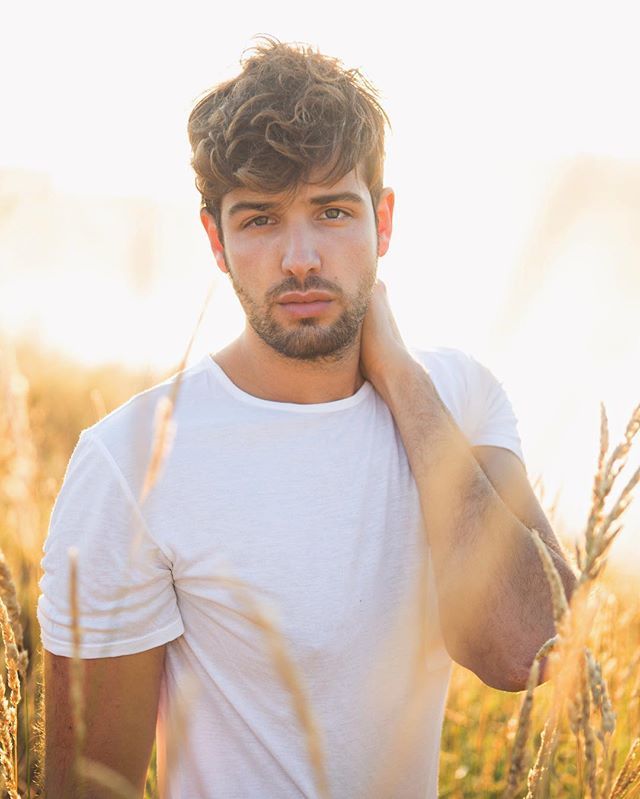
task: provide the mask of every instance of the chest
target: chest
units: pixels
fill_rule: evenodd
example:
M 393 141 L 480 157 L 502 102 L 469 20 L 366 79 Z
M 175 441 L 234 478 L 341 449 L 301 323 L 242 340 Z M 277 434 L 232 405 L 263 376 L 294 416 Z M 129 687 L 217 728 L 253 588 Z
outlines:
M 171 467 L 163 476 L 164 508 L 155 506 L 153 526 L 172 556 L 174 585 L 187 633 L 217 635 L 221 646 L 256 653 L 261 635 L 251 614 L 270 613 L 299 659 L 340 658 L 346 644 L 352 648 L 355 638 L 372 639 L 382 623 L 396 617 L 410 600 L 425 549 L 418 493 L 397 430 L 389 419 L 377 425 L 327 425 L 323 429 L 244 427 L 231 434 L 190 442 L 198 450 L 198 470 Z

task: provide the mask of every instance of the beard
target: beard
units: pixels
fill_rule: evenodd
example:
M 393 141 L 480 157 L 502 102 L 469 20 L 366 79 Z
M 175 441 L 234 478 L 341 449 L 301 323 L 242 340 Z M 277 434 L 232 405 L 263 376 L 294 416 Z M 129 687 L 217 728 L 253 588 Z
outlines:
M 257 335 L 270 347 L 283 356 L 304 361 L 339 361 L 352 348 L 358 337 L 368 306 L 376 277 L 376 268 L 362 279 L 355 296 L 346 295 L 336 284 L 314 275 L 309 276 L 301 287 L 293 276 L 267 292 L 264 303 L 258 304 L 237 281 L 229 267 L 229 275 L 248 322 Z M 278 297 L 287 292 L 295 291 L 304 292 L 313 290 L 325 290 L 335 295 L 334 302 L 341 302 L 344 308 L 337 320 L 327 324 L 314 317 L 307 317 L 296 320 L 294 329 L 289 329 L 278 321 L 274 312 Z

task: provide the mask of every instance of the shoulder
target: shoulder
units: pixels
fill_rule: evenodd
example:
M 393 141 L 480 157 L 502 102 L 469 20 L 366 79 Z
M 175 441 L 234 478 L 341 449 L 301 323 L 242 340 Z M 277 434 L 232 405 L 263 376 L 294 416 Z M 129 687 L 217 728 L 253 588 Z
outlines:
M 517 456 L 526 468 L 519 428 L 519 423 L 508 392 L 503 383 L 490 368 L 472 354 L 460 349 L 441 347 L 413 354 L 427 369 L 441 398 L 448 406 L 457 423 L 473 447 L 496 447 L 509 450 Z M 455 414 L 448 403 L 453 403 L 456 410 Z M 497 458 L 506 457 L 498 453 Z
M 464 349 L 440 346 L 427 349 L 411 349 L 413 357 L 425 366 L 439 392 L 443 391 L 467 398 L 478 390 L 486 376 L 491 374 L 488 368 L 481 363 L 474 355 Z
M 458 348 L 441 346 L 426 349 L 410 348 L 412 356 L 425 367 L 440 397 L 457 423 L 464 432 L 469 431 L 472 421 L 469 417 L 469 398 L 475 392 L 478 381 L 477 370 L 479 363 L 470 353 Z
M 105 440 L 134 425 L 147 423 L 154 418 L 158 405 L 163 398 L 171 399 L 177 407 L 179 400 L 188 395 L 198 382 L 198 378 L 203 372 L 204 358 L 194 364 L 181 370 L 177 371 L 165 379 L 133 395 L 127 400 L 107 414 L 92 426 L 86 428 L 86 432 L 94 436 Z
M 470 381 L 476 379 L 479 372 L 488 369 L 470 352 L 460 348 L 439 346 L 430 348 L 414 348 L 410 350 L 413 356 L 429 369 L 433 371 L 434 375 L 442 379 L 457 380 L 466 380 Z
M 473 354 L 465 350 L 449 347 L 436 347 L 430 349 L 412 350 L 413 357 L 425 366 L 441 399 L 448 408 L 460 428 L 474 445 L 491 444 L 511 448 L 523 460 L 522 450 L 517 429 L 518 421 L 505 388 L 493 371 Z
M 467 402 L 477 402 L 501 383 L 488 366 L 483 363 L 480 359 L 469 351 L 458 348 L 440 346 L 428 349 L 411 349 L 413 357 L 423 364 L 428 371 L 437 389 L 454 390 L 465 395 Z
M 207 389 L 203 388 L 204 364 L 204 357 L 191 366 L 176 372 L 164 380 L 134 395 L 91 426 L 82 430 L 79 441 L 92 442 L 113 460 L 125 474 L 130 473 L 135 463 L 147 462 L 156 431 L 167 411 L 171 411 L 172 424 L 178 429 L 197 415 L 191 412 L 195 402 L 200 405 Z

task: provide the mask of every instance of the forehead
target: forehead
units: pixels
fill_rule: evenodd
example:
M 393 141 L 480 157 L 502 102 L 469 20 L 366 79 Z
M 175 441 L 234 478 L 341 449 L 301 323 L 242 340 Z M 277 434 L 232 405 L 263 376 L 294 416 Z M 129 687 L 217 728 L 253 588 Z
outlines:
M 291 195 L 288 191 L 276 192 L 258 191 L 242 187 L 236 188 L 226 193 L 222 198 L 220 207 L 223 214 L 240 202 L 264 201 L 275 205 L 286 201 L 292 203 L 310 201 L 315 197 L 326 195 L 348 192 L 356 194 L 365 200 L 369 195 L 369 190 L 359 171 L 355 168 L 336 181 L 328 182 L 312 182 L 322 177 L 322 173 L 317 170 L 311 173 L 309 182 L 300 182 Z

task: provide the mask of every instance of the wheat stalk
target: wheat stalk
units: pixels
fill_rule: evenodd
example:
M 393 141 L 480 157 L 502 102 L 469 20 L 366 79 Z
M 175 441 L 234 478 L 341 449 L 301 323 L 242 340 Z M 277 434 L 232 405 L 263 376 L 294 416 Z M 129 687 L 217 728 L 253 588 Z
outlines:
M 611 754 L 609 762 L 607 766 L 602 794 L 603 798 L 607 799 L 610 797 L 612 789 L 617 753 L 617 749 L 614 748 Z
M 418 625 L 420 636 L 416 650 L 411 696 L 411 701 L 406 703 L 402 717 L 396 721 L 398 735 L 384 762 L 384 767 L 380 769 L 366 789 L 363 797 L 376 796 L 385 797 L 394 795 L 394 789 L 398 781 L 402 776 L 407 757 L 411 752 L 411 748 L 424 717 L 424 711 L 428 696 L 429 684 L 428 673 L 425 667 L 428 650 L 427 633 L 428 591 L 428 561 L 426 556 L 421 559 L 416 591 L 420 619 Z M 425 536 L 425 546 L 428 546 L 428 540 Z
M 69 562 L 69 593 L 71 614 L 72 636 L 72 656 L 70 672 L 70 693 L 74 733 L 74 773 L 78 787 L 82 785 L 82 777 L 80 765 L 86 732 L 85 723 L 85 710 L 83 684 L 83 665 L 80 657 L 81 635 L 78 596 L 78 551 L 76 547 L 70 547 L 68 552 Z
M 521 708 L 506 787 L 502 799 L 511 799 L 515 796 L 524 768 L 524 759 L 526 743 L 528 739 L 533 703 L 533 692 L 538 683 L 540 667 L 540 661 L 536 657 L 531 667 L 526 688 L 526 693 Z
M 603 508 L 607 493 L 611 486 L 607 488 L 605 480 L 605 457 L 609 446 L 608 425 L 605 406 L 602 402 L 600 405 L 601 416 L 600 433 L 600 445 L 597 468 L 594 478 L 594 485 L 592 491 L 592 502 L 585 532 L 585 543 L 587 551 L 591 550 L 595 526 L 600 521 Z
M 543 644 L 537 653 L 530 668 L 525 695 L 521 708 L 517 726 L 506 788 L 503 795 L 503 799 L 511 799 L 515 794 L 524 769 L 524 758 L 526 743 L 528 739 L 534 695 L 534 691 L 538 684 L 541 662 L 552 652 L 559 642 L 558 636 L 556 635 Z
M 624 799 L 632 788 L 636 787 L 640 779 L 640 738 L 636 738 L 632 743 L 630 749 L 619 774 L 613 786 L 609 799 Z
M 553 716 L 547 720 L 541 733 L 541 739 L 535 762 L 529 772 L 527 783 L 528 791 L 525 799 L 535 799 L 538 795 L 546 796 L 546 786 L 548 771 L 548 765 L 551 759 L 551 753 L 555 745 L 557 734 L 557 717 Z M 543 792 L 539 794 L 539 786 L 543 786 Z
M 594 479 L 593 499 L 585 536 L 585 549 L 581 565 L 580 583 L 595 579 L 605 565 L 603 557 L 613 541 L 620 531 L 621 525 L 610 531 L 613 522 L 617 520 L 629 506 L 633 491 L 640 481 L 640 467 L 631 477 L 609 514 L 604 517 L 604 505 L 618 476 L 626 464 L 633 439 L 640 429 L 640 404 L 633 412 L 625 430 L 623 441 L 616 446 L 606 463 L 602 451 L 608 441 L 606 414 L 602 405 L 601 444 L 598 470 Z
M 17 590 L 4 554 L 0 549 L 0 596 L 7 610 L 10 623 L 13 630 L 15 642 L 18 650 L 23 650 L 23 630 L 20 618 L 21 610 L 17 595 Z
M 154 433 L 152 442 L 150 460 L 145 475 L 139 501 L 143 504 L 158 478 L 162 466 L 172 447 L 176 431 L 173 415 L 177 402 L 186 365 L 192 346 L 213 292 L 215 283 L 212 283 L 204 302 L 199 316 L 178 369 L 176 378 L 173 382 L 169 396 L 161 397 L 157 404 L 154 423 Z
M 594 705 L 599 709 L 601 716 L 601 728 L 596 734 L 604 745 L 606 735 L 615 732 L 616 714 L 613 710 L 607 687 L 606 682 L 603 676 L 601 667 L 589 649 L 585 651 L 589 672 L 589 680 L 592 692 Z
M 591 799 L 597 799 L 597 786 L 596 782 L 597 766 L 597 758 L 595 748 L 595 737 L 590 722 L 590 694 L 588 678 L 588 665 L 586 658 L 580 669 L 580 690 L 582 701 L 581 725 L 585 749 L 586 773 Z
M 569 607 L 561 578 L 553 561 L 549 551 L 542 538 L 538 530 L 534 528 L 528 528 L 532 538 L 538 552 L 551 592 L 554 621 L 557 627 L 569 611 Z
M 175 436 L 176 426 L 173 417 L 174 403 L 171 397 L 163 396 L 157 402 L 154 423 L 154 434 L 150 461 L 145 476 L 139 503 L 143 504 L 158 478 L 163 464 L 171 450 Z
M 20 698 L 20 686 L 18 672 L 19 659 L 15 639 L 8 612 L 4 602 L 0 598 L 0 628 L 5 650 L 5 659 L 7 671 L 7 680 L 10 690 L 9 699 L 6 698 L 4 681 L 0 678 L 0 686 L 3 711 L 3 729 L 2 740 L 6 761 L 3 757 L 3 771 L 8 782 L 7 791 L 17 792 L 18 773 L 17 752 L 17 715 Z
M 318 794 L 326 799 L 330 796 L 325 767 L 325 762 L 319 730 L 312 708 L 303 688 L 302 681 L 294 662 L 287 652 L 284 638 L 277 625 L 274 612 L 257 601 L 248 585 L 236 578 L 228 578 L 222 576 L 217 579 L 229 587 L 243 606 L 249 620 L 262 631 L 267 641 L 275 667 L 283 683 L 291 695 L 295 711 L 304 734 L 309 758 L 314 774 Z
M 121 799 L 139 799 L 139 793 L 127 779 L 117 772 L 105 765 L 97 761 L 91 760 L 81 756 L 78 760 L 76 769 L 79 776 L 86 781 L 91 781 L 103 787 L 107 788 L 110 792 L 110 796 L 114 794 Z
M 615 729 L 615 717 L 600 666 L 585 642 L 595 614 L 593 603 L 589 611 L 588 584 L 593 582 L 606 563 L 605 554 L 621 527 L 611 530 L 612 523 L 619 519 L 630 503 L 633 490 L 640 481 L 640 468 L 630 479 L 610 512 L 604 515 L 605 502 L 626 461 L 634 437 L 640 428 L 640 405 L 635 409 L 627 426 L 623 442 L 616 447 L 610 457 L 606 459 L 609 441 L 606 411 L 601 403 L 600 449 L 592 496 L 592 504 L 586 528 L 584 552 L 576 545 L 577 560 L 580 571 L 571 602 L 567 602 L 559 574 L 537 530 L 530 530 L 550 586 L 555 624 L 558 630 L 558 644 L 549 661 L 554 665 L 555 693 L 550 718 L 546 721 L 535 763 L 529 774 L 527 799 L 546 795 L 552 751 L 557 737 L 560 714 L 567 697 L 572 697 L 568 704 L 569 724 L 579 744 L 579 732 L 583 735 L 586 775 L 589 793 L 592 799 L 597 797 L 597 758 L 594 732 L 590 722 L 590 698 L 601 716 L 601 725 L 597 735 L 606 751 L 607 736 Z M 516 790 L 524 745 L 521 734 L 516 736 L 511 768 L 505 796 L 513 796 Z M 620 775 L 612 790 L 612 798 L 617 786 L 631 785 L 629 774 L 636 780 L 639 773 L 628 766 Z M 527 728 L 532 700 L 528 688 L 521 714 L 521 725 Z M 605 776 L 605 791 L 611 783 L 615 759 L 613 754 Z M 576 675 L 572 665 L 578 652 L 582 653 Z M 632 748 L 626 764 L 633 762 L 635 755 Z

